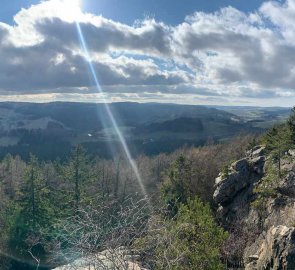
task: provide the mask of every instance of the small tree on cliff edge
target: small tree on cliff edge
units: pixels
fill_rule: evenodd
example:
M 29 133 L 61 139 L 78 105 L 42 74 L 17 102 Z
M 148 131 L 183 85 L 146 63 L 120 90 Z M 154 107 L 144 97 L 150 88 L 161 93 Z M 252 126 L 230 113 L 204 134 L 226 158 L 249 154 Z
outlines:
M 292 140 L 294 145 L 295 141 L 295 106 L 294 106 L 291 111 L 292 112 L 287 122 L 288 125 L 292 133 Z
M 293 120 L 290 119 L 295 119 L 294 113 L 288 121 L 287 124 L 283 124 L 275 126 L 268 131 L 265 135 L 264 137 L 264 141 L 268 150 L 278 164 L 278 172 L 280 178 L 281 176 L 281 159 L 285 152 L 287 152 L 294 144 L 294 135 L 295 127 L 293 127 Z

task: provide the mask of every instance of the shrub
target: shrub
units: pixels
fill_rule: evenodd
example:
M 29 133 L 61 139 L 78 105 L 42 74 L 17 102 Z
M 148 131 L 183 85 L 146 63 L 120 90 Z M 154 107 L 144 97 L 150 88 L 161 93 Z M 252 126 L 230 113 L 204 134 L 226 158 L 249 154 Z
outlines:
M 147 265 L 153 269 L 182 270 L 198 269 L 199 270 L 213 270 L 224 269 L 220 259 L 220 251 L 223 243 L 227 237 L 227 233 L 215 223 L 211 210 L 208 204 L 204 204 L 199 198 L 188 200 L 187 205 L 180 204 L 178 213 L 172 220 L 162 220 L 158 217 L 153 219 L 149 232 L 145 237 L 137 241 L 135 245 L 141 249 L 141 252 L 146 260 Z

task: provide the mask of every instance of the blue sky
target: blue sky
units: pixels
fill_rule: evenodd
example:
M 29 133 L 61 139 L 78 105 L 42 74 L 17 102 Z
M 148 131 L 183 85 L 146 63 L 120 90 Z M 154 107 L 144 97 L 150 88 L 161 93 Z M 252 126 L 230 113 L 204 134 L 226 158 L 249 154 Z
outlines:
M 13 16 L 22 8 L 26 8 L 32 5 L 32 4 L 36 4 L 40 2 L 39 0 L 34 1 L 32 0 L 10 0 L 5 2 L 4 6 L 3 4 L 1 5 L 0 14 L 0 18 L 2 22 L 11 23 L 12 23 L 13 19 Z
M 134 21 L 138 19 L 142 19 L 146 16 L 151 16 L 156 18 L 156 19 L 173 25 L 181 23 L 187 15 L 191 14 L 196 11 L 213 12 L 223 7 L 232 6 L 240 10 L 247 12 L 257 9 L 263 1 L 259 0 L 176 0 L 99 0 L 84 0 L 82 6 L 84 11 L 98 14 L 102 14 L 104 17 L 132 25 Z M 27 8 L 33 4 L 42 2 L 38 0 L 10 0 L 5 2 L 5 5 L 2 5 L 0 11 L 0 18 L 2 22 L 12 23 L 14 15 L 22 8 Z
M 101 0 L 96 1 L 90 0 L 84 0 L 84 9 L 87 11 L 94 12 L 115 20 L 129 24 L 131 24 L 137 19 L 142 19 L 146 16 L 154 17 L 157 20 L 163 21 L 169 24 L 175 25 L 181 23 L 187 15 L 191 14 L 196 11 L 213 12 L 222 8 L 230 5 L 244 11 L 251 11 L 258 8 L 263 1 L 259 0 L 181 0 L 177 1 L 169 0 Z
M 15 100 L 41 102 L 60 100 L 100 102 L 104 98 L 97 92 L 87 68 L 85 54 L 81 48 L 77 30 L 79 24 L 89 49 L 89 57 L 92 62 L 105 95 L 110 102 L 125 101 L 150 102 L 170 102 L 190 104 L 246 105 L 273 106 L 290 106 L 295 104 L 295 0 L 278 1 L 236 0 L 98 0 L 45 0 L 41 2 L 33 0 L 9 0 L 0 8 L 0 101 Z

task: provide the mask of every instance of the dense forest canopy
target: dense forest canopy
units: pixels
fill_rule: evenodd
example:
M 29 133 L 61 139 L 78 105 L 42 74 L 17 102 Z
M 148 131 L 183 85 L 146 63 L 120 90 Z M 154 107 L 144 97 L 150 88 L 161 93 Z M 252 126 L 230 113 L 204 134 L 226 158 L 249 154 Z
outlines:
M 253 140 L 253 136 L 240 136 L 226 144 L 209 144 L 200 148 L 182 148 L 171 154 L 161 154 L 154 157 L 140 156 L 135 160 L 138 167 L 149 197 L 144 199 L 134 173 L 127 160 L 120 156 L 112 160 L 90 158 L 81 146 L 75 147 L 67 161 L 41 162 L 35 156 L 31 155 L 30 160 L 25 162 L 17 156 L 14 157 L 8 154 L 1 162 L 0 166 L 1 180 L 1 198 L 0 222 L 2 230 L 1 239 L 2 265 L 6 264 L 8 270 L 11 264 L 14 269 L 23 269 L 24 265 L 12 258 L 36 264 L 33 257 L 40 258 L 40 265 L 55 265 L 59 263 L 64 263 L 62 256 L 55 262 L 56 241 L 62 241 L 61 253 L 74 249 L 77 239 L 71 239 L 70 243 L 58 236 L 64 230 L 64 238 L 68 237 L 66 229 L 62 227 L 71 219 L 78 219 L 82 213 L 96 212 L 104 206 L 106 218 L 113 214 L 114 219 L 106 230 L 115 230 L 117 220 L 116 215 L 120 216 L 120 209 L 129 207 L 130 201 L 148 200 L 151 206 L 145 208 L 146 214 L 142 218 L 146 219 L 150 216 L 162 216 L 166 203 L 186 203 L 188 198 L 198 196 L 206 203 L 212 206 L 212 197 L 214 180 L 220 169 L 226 165 L 231 160 L 241 157 Z M 101 244 L 94 243 L 93 252 L 109 248 L 106 244 L 109 240 L 105 231 L 104 239 Z M 179 202 L 178 193 L 178 186 L 184 182 L 182 196 L 187 196 L 185 200 Z M 96 218 L 102 218 L 102 213 L 98 212 Z M 199 208 L 203 208 L 202 204 L 196 202 Z M 148 229 L 136 224 L 144 231 Z M 126 243 L 118 242 L 117 244 L 126 245 Z

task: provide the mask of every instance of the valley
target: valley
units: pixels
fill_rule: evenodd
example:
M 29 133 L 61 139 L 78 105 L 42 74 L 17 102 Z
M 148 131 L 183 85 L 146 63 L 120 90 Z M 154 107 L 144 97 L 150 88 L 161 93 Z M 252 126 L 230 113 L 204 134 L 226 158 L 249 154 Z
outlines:
M 155 155 L 161 153 L 169 153 L 182 146 L 200 146 L 209 141 L 219 142 L 226 141 L 239 134 L 247 133 L 260 134 L 266 128 L 287 118 L 290 112 L 288 108 L 222 107 L 213 108 L 213 107 L 184 105 L 151 103 L 111 103 L 110 107 L 131 150 L 132 155 L 136 156 L 140 154 Z M 58 102 L 41 104 L 33 103 L 5 103 L 0 103 L 0 157 L 4 157 L 7 152 L 20 155 L 23 159 L 28 159 L 30 152 L 45 160 L 53 160 L 57 158 L 65 159 L 73 145 L 81 144 L 93 155 L 98 155 L 104 158 L 111 158 L 122 152 L 121 146 L 106 113 L 104 104 Z M 55 144 L 59 147 L 51 147 Z

